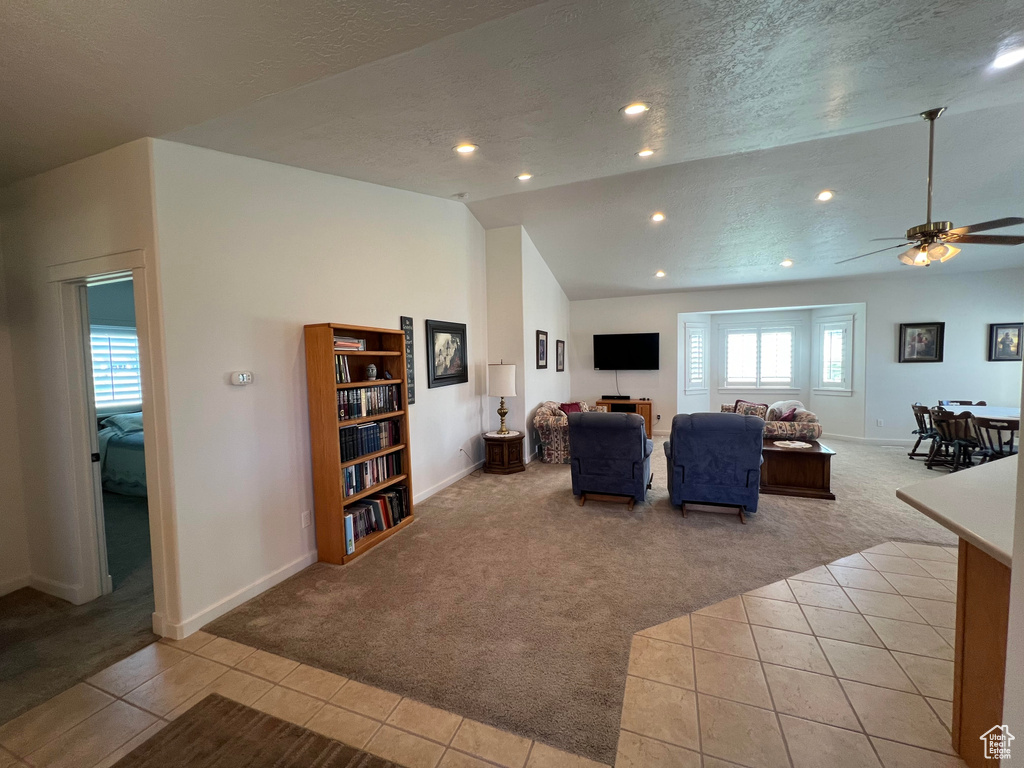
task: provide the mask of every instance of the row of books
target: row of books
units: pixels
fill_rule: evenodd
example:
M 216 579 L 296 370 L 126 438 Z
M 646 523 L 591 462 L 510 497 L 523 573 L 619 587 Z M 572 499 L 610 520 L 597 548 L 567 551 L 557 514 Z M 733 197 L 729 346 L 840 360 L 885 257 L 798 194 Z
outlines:
M 389 420 L 345 427 L 339 429 L 342 463 L 355 459 L 360 456 L 387 448 L 400 443 L 400 434 L 399 423 L 394 420 Z
M 371 496 L 349 507 L 344 517 L 346 554 L 352 554 L 355 550 L 355 542 L 369 534 L 391 528 L 409 516 L 409 499 L 407 485 L 397 485 L 387 490 Z
M 338 390 L 337 395 L 338 415 L 340 420 L 352 419 L 397 411 L 401 409 L 401 400 L 398 384 L 389 384 L 350 389 Z
M 393 453 L 368 460 L 352 466 L 343 468 L 344 490 L 344 497 L 352 496 L 373 485 L 401 473 L 401 464 L 400 453 Z
M 336 379 L 336 383 L 348 383 L 352 382 L 352 379 L 349 367 L 348 357 L 343 355 L 335 355 Z
M 339 336 L 334 336 L 334 347 L 335 351 L 342 351 L 346 350 L 359 351 L 364 351 L 366 348 L 366 341 L 363 339 L 358 339 L 353 337 Z

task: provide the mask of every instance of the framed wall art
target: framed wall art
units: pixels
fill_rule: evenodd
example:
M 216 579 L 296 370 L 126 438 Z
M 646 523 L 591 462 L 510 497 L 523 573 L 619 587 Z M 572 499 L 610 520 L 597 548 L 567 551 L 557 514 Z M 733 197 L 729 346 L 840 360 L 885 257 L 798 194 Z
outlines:
M 548 334 L 546 331 L 536 330 L 536 365 L 537 369 L 546 369 L 548 366 Z
M 428 354 L 428 389 L 468 382 L 468 366 L 466 328 L 464 324 L 430 320 L 426 320 L 426 327 Z
M 1022 361 L 1021 338 L 1023 323 L 1004 323 L 1002 324 L 990 324 L 989 329 L 988 361 Z
M 565 368 L 565 340 L 556 340 L 556 372 L 563 372 Z
M 926 323 L 908 323 L 900 324 L 899 337 L 899 363 L 927 363 L 942 362 L 943 358 L 944 330 L 944 322 L 928 322 Z

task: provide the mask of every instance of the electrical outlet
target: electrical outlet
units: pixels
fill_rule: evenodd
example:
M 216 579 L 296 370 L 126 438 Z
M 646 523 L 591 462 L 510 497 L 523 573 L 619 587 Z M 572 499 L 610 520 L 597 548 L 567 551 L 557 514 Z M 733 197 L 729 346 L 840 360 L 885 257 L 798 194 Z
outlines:
M 302 527 L 306 528 L 310 527 L 312 520 L 310 511 L 303 511 L 301 519 L 302 521 Z
M 885 422 L 881 419 L 877 419 L 876 422 L 876 426 L 879 427 L 883 427 Z

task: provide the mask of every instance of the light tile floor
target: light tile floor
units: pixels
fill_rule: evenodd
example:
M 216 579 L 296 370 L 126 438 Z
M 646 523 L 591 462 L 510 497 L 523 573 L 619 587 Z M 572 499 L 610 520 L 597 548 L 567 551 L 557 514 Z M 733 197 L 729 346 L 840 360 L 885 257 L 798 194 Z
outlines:
M 966 765 L 951 751 L 951 731 L 957 549 L 923 544 L 886 543 L 644 630 L 634 635 L 624 698 L 616 768 L 820 768 L 959 768 Z
M 950 749 L 956 549 L 936 546 L 887 543 L 638 632 L 634 637 L 625 689 L 617 762 L 617 768 L 815 768 L 826 765 L 838 768 L 954 768 L 964 765 Z M 425 704 L 200 631 L 181 641 L 162 640 L 115 664 L 0 728 L 0 766 L 108 768 L 212 691 L 411 768 L 601 768 L 600 764 Z

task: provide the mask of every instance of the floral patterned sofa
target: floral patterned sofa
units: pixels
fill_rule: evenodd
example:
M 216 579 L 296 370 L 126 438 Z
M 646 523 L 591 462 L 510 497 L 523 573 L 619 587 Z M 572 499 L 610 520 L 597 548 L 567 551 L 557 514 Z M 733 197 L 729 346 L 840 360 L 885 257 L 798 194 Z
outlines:
M 569 434 L 567 414 L 562 410 L 559 403 L 552 401 L 546 401 L 539 406 L 533 420 L 533 425 L 539 436 L 541 443 L 540 460 L 545 463 L 569 463 Z M 574 403 L 580 407 L 580 412 L 589 412 L 597 409 L 589 407 L 584 401 Z
M 759 404 L 738 400 L 732 405 L 722 404 L 721 412 L 733 412 L 760 417 L 765 420 L 764 438 L 774 440 L 792 440 L 815 441 L 819 439 L 822 433 L 822 427 L 814 413 L 806 410 L 802 402 L 795 400 L 778 401 L 770 405 Z M 790 420 L 782 421 L 781 417 L 790 411 L 794 411 Z

